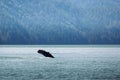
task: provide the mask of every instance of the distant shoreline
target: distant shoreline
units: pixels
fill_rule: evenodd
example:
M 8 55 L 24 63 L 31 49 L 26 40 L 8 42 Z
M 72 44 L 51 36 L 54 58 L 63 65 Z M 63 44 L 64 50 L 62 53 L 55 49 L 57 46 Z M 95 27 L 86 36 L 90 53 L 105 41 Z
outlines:
M 0 47 L 120 47 L 120 45 L 100 45 L 102 44 L 98 45 L 99 44 L 95 45 L 94 44 L 92 45 L 0 45 Z

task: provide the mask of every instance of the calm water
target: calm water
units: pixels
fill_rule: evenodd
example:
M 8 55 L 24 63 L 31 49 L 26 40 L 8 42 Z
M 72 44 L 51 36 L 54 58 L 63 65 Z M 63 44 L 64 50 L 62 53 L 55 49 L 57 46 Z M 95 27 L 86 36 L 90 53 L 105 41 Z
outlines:
M 120 47 L 118 46 L 89 46 L 85 45 L 87 46 L 0 46 L 0 80 L 120 80 Z M 50 58 L 46 58 L 39 54 L 37 52 L 38 49 L 43 49 L 52 53 L 55 57 L 54 59 Z

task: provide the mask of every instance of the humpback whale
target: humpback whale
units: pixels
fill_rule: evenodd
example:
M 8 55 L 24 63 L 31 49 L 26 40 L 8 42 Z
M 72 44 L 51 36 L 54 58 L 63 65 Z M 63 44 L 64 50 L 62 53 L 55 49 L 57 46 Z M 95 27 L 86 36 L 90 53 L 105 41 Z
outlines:
M 44 50 L 38 50 L 38 53 L 41 54 L 46 57 L 54 58 L 54 56 L 48 52 Z

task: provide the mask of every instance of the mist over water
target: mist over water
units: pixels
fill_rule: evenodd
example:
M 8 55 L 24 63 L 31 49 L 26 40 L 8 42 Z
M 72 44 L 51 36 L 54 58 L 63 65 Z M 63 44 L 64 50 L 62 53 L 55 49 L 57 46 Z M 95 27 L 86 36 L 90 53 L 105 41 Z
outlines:
M 45 47 L 37 46 L 38 47 L 32 46 L 19 46 L 21 47 L 15 46 L 12 46 L 8 47 L 0 47 L 0 80 L 119 80 L 120 78 L 120 47 L 78 47 L 66 47 L 62 46 L 62 47 L 49 46 Z M 38 48 L 39 49 L 43 49 L 52 53 L 55 57 L 54 59 L 51 58 L 47 58 L 37 53 Z

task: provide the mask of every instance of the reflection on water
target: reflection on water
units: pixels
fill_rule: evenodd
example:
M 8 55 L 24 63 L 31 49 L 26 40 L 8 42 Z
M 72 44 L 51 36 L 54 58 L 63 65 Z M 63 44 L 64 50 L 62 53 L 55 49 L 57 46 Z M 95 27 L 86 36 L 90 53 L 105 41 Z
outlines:
M 75 47 L 71 48 L 67 47 L 29 47 L 24 48 L 20 47 L 14 47 L 16 46 L 12 47 L 4 47 L 0 48 L 0 80 L 119 80 L 120 78 L 120 49 L 119 47 L 114 48 L 114 47 L 103 48 L 93 47 L 95 48 L 83 47 L 85 48 L 79 47 Z M 38 49 L 44 49 L 51 52 L 56 58 L 52 59 L 53 58 L 46 58 L 39 54 L 37 52 Z

